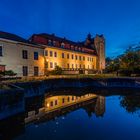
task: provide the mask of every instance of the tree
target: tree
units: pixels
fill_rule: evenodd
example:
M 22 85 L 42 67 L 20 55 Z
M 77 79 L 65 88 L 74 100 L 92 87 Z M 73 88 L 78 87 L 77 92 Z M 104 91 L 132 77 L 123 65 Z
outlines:
M 123 55 L 120 55 L 113 59 L 109 58 L 106 58 L 106 72 L 110 73 L 111 72 L 116 72 L 121 74 L 122 75 L 127 76 L 131 76 L 132 73 L 135 74 L 139 75 L 140 73 L 140 55 L 139 53 L 140 51 L 136 50 L 138 49 L 133 49 L 132 45 L 131 47 L 128 48 Z M 140 48 L 140 47 L 136 47 L 139 48 Z
M 140 73 L 139 69 L 140 71 L 140 55 L 135 51 L 130 48 L 131 49 L 128 49 L 122 57 L 120 63 L 120 72 L 124 73 L 128 73 L 126 74 L 131 75 L 133 73 L 138 73 L 136 74 Z

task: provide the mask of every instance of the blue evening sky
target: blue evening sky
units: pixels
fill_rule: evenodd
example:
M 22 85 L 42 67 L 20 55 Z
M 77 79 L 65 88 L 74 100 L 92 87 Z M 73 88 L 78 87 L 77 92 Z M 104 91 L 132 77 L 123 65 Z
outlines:
M 3 31 L 14 33 L 21 36 L 25 38 L 29 38 L 33 33 L 50 33 L 50 34 L 54 33 L 59 36 L 67 38 L 74 41 L 81 41 L 85 39 L 86 35 L 90 32 L 94 36 L 97 34 L 104 34 L 106 41 L 106 55 L 112 57 L 121 54 L 129 45 L 134 44 L 140 42 L 140 0 L 0 0 L 0 30 Z

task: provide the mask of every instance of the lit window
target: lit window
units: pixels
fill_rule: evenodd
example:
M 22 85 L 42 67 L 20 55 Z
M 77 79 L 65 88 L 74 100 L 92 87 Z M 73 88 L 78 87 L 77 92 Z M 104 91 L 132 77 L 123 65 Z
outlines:
M 53 52 L 51 50 L 50 52 L 50 57 L 54 56 L 53 55 Z
M 3 55 L 2 50 L 2 46 L 0 46 L 0 56 L 2 56 Z
M 28 59 L 28 54 L 27 50 L 22 50 L 22 58 L 24 59 Z
M 64 53 L 62 53 L 62 58 L 64 58 Z
M 34 60 L 38 60 L 38 52 L 34 52 Z

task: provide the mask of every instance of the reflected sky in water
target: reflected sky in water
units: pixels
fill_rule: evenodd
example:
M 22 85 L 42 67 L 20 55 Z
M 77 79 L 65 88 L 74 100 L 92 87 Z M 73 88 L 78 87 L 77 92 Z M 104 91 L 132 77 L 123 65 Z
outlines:
M 30 139 L 39 140 L 57 140 L 55 139 L 62 140 L 79 140 L 77 139 L 86 140 L 101 140 L 105 139 L 110 140 L 122 140 L 127 139 L 140 140 L 140 132 L 139 134 L 140 126 L 140 117 L 139 113 L 140 109 L 140 100 L 138 100 L 140 97 L 139 93 L 133 96 L 129 94 L 117 95 L 103 97 L 102 95 L 99 95 L 99 91 L 97 97 L 89 100 L 79 102 L 66 108 L 56 109 L 52 112 L 46 112 L 41 117 L 31 121 L 32 119 L 22 127 L 22 131 L 12 139 L 17 140 L 32 140 Z M 30 113 L 33 109 L 36 110 L 35 116 L 39 114 L 39 109 L 42 108 L 46 100 L 50 103 L 53 96 L 50 93 L 50 96 L 33 99 L 26 99 L 25 104 L 28 102 L 28 105 L 26 105 L 24 114 L 25 116 L 23 120 L 28 117 L 34 116 L 34 113 Z M 75 96 L 68 94 L 64 96 Z M 63 92 L 59 97 L 63 96 L 64 98 Z M 83 99 L 85 97 L 82 95 Z M 43 102 L 40 104 L 41 100 Z M 90 95 L 96 95 L 95 94 Z M 47 99 L 50 98 L 50 100 Z M 68 102 L 71 103 L 71 101 Z M 13 130 L 14 132 L 14 127 Z

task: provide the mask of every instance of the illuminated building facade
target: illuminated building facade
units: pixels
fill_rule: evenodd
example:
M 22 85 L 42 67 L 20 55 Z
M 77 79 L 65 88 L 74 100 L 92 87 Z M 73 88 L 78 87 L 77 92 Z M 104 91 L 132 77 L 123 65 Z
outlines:
M 96 71 L 102 70 L 105 69 L 105 40 L 102 34 L 101 36 L 98 35 L 94 38 L 93 39 L 89 33 L 85 41 L 81 42 L 73 42 L 65 38 L 61 38 L 56 36 L 53 34 L 52 35 L 46 34 L 34 34 L 30 39 L 30 41 L 44 46 L 45 48 L 44 54 L 45 58 L 45 69 L 49 71 L 53 70 L 54 69 L 56 65 L 60 66 L 63 70 L 64 73 L 69 74 L 77 74 L 82 73 L 86 74 L 93 73 Z
M 0 71 L 11 70 L 13 70 L 16 74 L 17 72 L 17 76 L 42 76 L 46 74 L 50 71 L 55 69 L 55 66 L 58 66 L 62 68 L 64 74 L 80 74 L 78 73 L 86 74 L 95 73 L 95 72 L 103 70 L 105 67 L 105 40 L 103 36 L 96 35 L 96 37 L 92 38 L 90 34 L 87 37 L 85 41 L 81 42 L 73 42 L 64 38 L 57 37 L 53 34 L 54 35 L 44 34 L 35 34 L 31 36 L 29 40 L 26 40 L 16 35 L 4 32 L 0 32 Z

